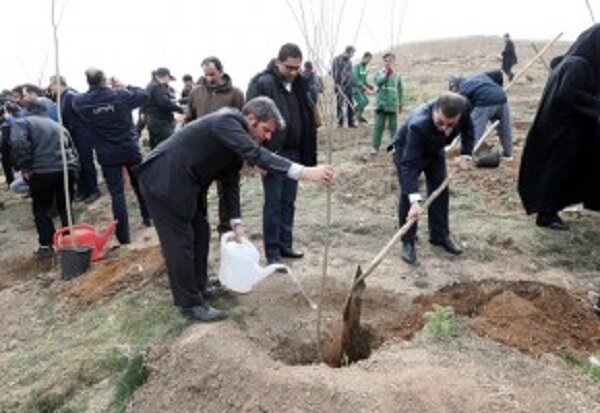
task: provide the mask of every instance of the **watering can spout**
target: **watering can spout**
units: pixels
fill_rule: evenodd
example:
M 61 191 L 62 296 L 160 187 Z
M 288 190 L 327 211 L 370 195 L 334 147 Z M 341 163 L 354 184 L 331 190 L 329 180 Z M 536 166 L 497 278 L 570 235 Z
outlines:
M 260 278 L 261 279 L 265 278 L 277 271 L 280 271 L 288 273 L 290 272 L 290 270 L 288 266 L 282 263 L 274 263 L 262 268 L 261 267 Z
M 96 243 L 96 244 L 99 249 L 103 249 L 107 242 L 110 237 L 114 231 L 118 222 L 117 220 L 113 220 L 101 233 L 97 234 Z

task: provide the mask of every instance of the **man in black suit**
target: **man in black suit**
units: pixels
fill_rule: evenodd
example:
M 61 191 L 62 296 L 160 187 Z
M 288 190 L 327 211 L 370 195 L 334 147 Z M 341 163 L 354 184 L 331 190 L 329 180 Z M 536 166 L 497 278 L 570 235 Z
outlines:
M 401 188 L 399 207 L 399 224 L 403 225 L 408 219 L 418 218 L 422 211 L 420 206 L 421 196 L 418 189 L 418 178 L 421 173 L 425 173 L 427 192 L 431 193 L 443 182 L 446 176 L 445 146 L 460 133 L 462 154 L 459 167 L 466 168 L 466 161 L 473 148 L 473 126 L 469 115 L 470 107 L 467 99 L 460 95 L 452 92 L 445 92 L 437 100 L 425 103 L 413 110 L 404 124 L 398 131 L 394 139 L 394 160 Z M 450 234 L 448 220 L 449 195 L 447 187 L 432 204 L 429 209 L 428 220 L 431 243 L 442 247 L 448 252 L 457 255 L 462 253 L 462 249 Z M 401 257 L 407 263 L 412 264 L 416 262 L 415 240 L 417 228 L 416 223 L 402 239 L 403 243 Z
M 328 166 L 306 167 L 274 154 L 258 144 L 270 139 L 274 132 L 285 125 L 280 113 L 271 99 L 263 97 L 250 100 L 241 111 L 231 108 L 225 108 L 189 123 L 155 148 L 138 169 L 141 187 L 162 246 L 175 305 L 181 307 L 183 313 L 193 319 L 201 321 L 212 321 L 224 318 L 227 314 L 206 304 L 215 292 L 208 288 L 206 271 L 209 246 L 209 227 L 206 216 L 205 194 L 212 181 L 217 179 L 221 181 L 226 202 L 230 212 L 232 228 L 238 240 L 245 234 L 241 223 L 239 187 L 240 173 L 243 160 L 274 173 L 285 174 L 290 178 L 329 182 L 332 178 L 332 169 Z

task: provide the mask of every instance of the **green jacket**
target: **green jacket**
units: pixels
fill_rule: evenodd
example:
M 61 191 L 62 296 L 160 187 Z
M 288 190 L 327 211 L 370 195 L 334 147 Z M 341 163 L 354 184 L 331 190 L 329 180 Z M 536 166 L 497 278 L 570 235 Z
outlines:
M 368 85 L 367 78 L 367 66 L 360 62 L 352 66 L 351 79 L 354 93 L 363 93 L 363 87 Z
M 398 105 L 402 104 L 403 93 L 403 89 L 401 76 L 394 72 L 387 78 L 386 78 L 384 69 L 380 69 L 375 75 L 374 80 L 377 90 L 376 110 L 388 113 L 396 113 L 398 109 Z

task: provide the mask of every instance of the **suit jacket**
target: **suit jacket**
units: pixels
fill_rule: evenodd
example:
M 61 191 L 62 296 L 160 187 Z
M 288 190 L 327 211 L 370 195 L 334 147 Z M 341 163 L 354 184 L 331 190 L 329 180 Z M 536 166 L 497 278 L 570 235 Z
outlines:
M 409 194 L 418 192 L 418 177 L 431 161 L 438 157 L 445 158 L 444 147 L 457 136 L 461 135 L 461 149 L 463 155 L 470 155 L 474 146 L 473 127 L 470 115 L 470 107 L 465 108 L 458 125 L 454 128 L 449 136 L 438 130 L 433 122 L 432 113 L 435 102 L 431 101 L 418 107 L 412 111 L 406 121 L 396 134 L 394 140 L 395 150 L 401 152 L 400 170 L 399 170 L 402 192 Z
M 291 161 L 274 154 L 254 141 L 248 132 L 246 122 L 239 110 L 228 108 L 223 108 L 218 111 L 191 122 L 179 130 L 167 140 L 158 145 L 141 164 L 138 169 L 139 180 L 145 196 L 152 197 L 177 214 L 187 219 L 191 219 L 197 211 L 199 196 L 206 192 L 212 181 L 218 178 L 222 184 L 228 208 L 232 218 L 240 218 L 240 202 L 239 189 L 240 171 L 244 160 L 275 173 L 287 173 L 292 165 Z

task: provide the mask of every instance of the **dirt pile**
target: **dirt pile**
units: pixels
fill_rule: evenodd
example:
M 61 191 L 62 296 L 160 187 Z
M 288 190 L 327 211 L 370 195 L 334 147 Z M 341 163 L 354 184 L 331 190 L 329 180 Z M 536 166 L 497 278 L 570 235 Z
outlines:
M 120 251 L 115 256 L 106 258 L 93 264 L 92 268 L 82 276 L 66 284 L 61 285 L 58 292 L 74 300 L 80 305 L 88 305 L 103 297 L 110 296 L 125 288 L 139 288 L 165 271 L 164 262 L 159 246 L 153 246 L 145 249 Z
M 476 333 L 537 356 L 546 353 L 556 352 L 566 348 L 589 354 L 600 350 L 600 319 L 593 313 L 591 305 L 585 297 L 578 296 L 562 288 L 546 284 L 526 281 L 514 282 L 488 280 L 480 282 L 457 284 L 445 287 L 433 295 L 421 296 L 414 299 L 415 309 L 405 317 L 395 331 L 401 337 L 409 338 L 423 326 L 422 314 L 436 304 L 453 306 L 457 313 L 471 318 L 468 324 Z

